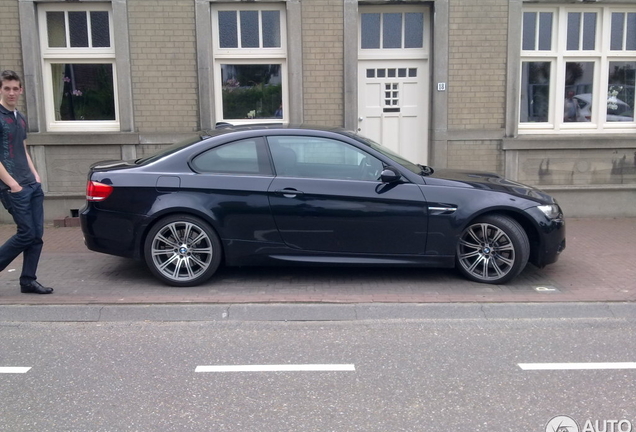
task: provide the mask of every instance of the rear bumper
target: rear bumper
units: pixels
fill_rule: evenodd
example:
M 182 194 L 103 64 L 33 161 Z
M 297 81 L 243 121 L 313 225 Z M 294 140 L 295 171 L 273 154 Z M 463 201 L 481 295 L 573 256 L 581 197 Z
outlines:
M 139 234 L 135 228 L 137 226 L 135 218 L 131 219 L 131 216 L 112 212 L 96 211 L 89 205 L 80 210 L 79 217 L 86 247 L 90 250 L 102 253 L 136 259 L 140 259 Z M 108 228 L 95 229 L 96 226 Z

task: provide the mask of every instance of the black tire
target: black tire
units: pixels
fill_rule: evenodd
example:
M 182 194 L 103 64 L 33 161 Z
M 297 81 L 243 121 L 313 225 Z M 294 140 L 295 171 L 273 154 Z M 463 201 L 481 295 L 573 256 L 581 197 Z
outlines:
M 530 252 L 530 245 L 527 235 L 521 226 L 514 219 L 501 215 L 487 215 L 470 223 L 460 236 L 456 249 L 456 266 L 463 275 L 471 280 L 483 283 L 496 284 L 506 283 L 518 275 L 525 267 L 528 261 Z
M 195 286 L 208 280 L 216 271 L 220 265 L 222 253 L 222 247 L 218 236 L 210 225 L 199 218 L 188 215 L 172 215 L 158 221 L 150 230 L 144 244 L 144 254 L 146 263 L 153 275 L 167 284 L 179 287 Z

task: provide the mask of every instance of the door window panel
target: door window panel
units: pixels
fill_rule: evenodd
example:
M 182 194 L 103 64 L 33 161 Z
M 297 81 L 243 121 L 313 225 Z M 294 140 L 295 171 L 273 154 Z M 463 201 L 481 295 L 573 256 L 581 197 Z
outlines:
M 292 176 L 308 178 L 325 179 L 357 180 L 376 181 L 379 177 L 383 166 L 380 160 L 344 142 L 329 139 L 314 137 L 268 137 L 275 168 L 278 176 Z
M 362 13 L 360 20 L 360 45 L 362 49 L 420 49 L 424 47 L 424 13 L 408 13 Z
M 424 15 L 423 13 L 405 13 L 405 48 L 423 48 Z
M 361 45 L 362 49 L 380 49 L 380 45 L 381 13 L 363 13 L 361 16 Z
M 402 48 L 402 13 L 385 13 L 383 16 L 383 48 Z

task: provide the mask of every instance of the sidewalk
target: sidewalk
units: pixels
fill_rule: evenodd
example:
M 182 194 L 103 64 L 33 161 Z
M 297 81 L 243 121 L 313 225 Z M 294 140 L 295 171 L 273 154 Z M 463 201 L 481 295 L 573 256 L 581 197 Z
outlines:
M 317 268 L 289 267 L 221 268 L 213 278 L 202 286 L 187 288 L 168 287 L 153 278 L 143 263 L 88 251 L 83 244 L 80 228 L 57 228 L 49 225 L 45 229 L 45 245 L 39 269 L 39 281 L 56 289 L 52 295 L 26 295 L 19 292 L 18 279 L 21 267 L 21 257 L 0 274 L 0 305 L 146 304 L 295 303 L 425 303 L 574 302 L 627 302 L 636 300 L 636 218 L 620 219 L 567 219 L 567 247 L 557 263 L 540 270 L 530 264 L 519 277 L 506 285 L 494 286 L 475 283 L 466 280 L 453 270 L 398 268 Z M 0 241 L 4 242 L 15 230 L 14 225 L 0 225 Z

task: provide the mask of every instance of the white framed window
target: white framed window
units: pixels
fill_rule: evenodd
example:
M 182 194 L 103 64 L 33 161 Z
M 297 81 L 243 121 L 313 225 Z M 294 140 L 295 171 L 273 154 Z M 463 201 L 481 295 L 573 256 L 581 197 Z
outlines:
M 266 4 L 241 4 L 234 3 L 215 6 L 212 10 L 212 24 L 214 67 L 214 86 L 216 121 L 236 123 L 256 123 L 265 121 L 288 122 L 288 90 L 287 67 L 286 24 L 284 5 Z
M 118 108 L 117 87 L 117 77 L 111 5 L 106 3 L 90 3 L 60 3 L 42 4 L 38 6 L 39 33 L 42 58 L 42 68 L 46 125 L 48 131 L 120 131 Z
M 566 133 L 633 132 L 636 128 L 634 109 L 636 105 L 636 8 L 620 7 L 568 6 L 529 6 L 523 8 L 522 29 L 519 133 Z

